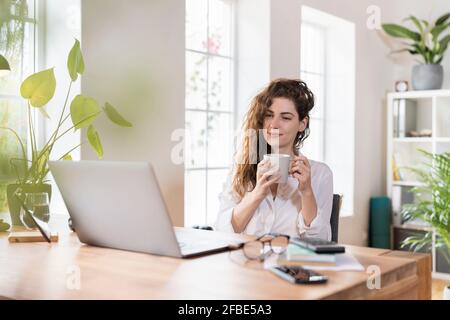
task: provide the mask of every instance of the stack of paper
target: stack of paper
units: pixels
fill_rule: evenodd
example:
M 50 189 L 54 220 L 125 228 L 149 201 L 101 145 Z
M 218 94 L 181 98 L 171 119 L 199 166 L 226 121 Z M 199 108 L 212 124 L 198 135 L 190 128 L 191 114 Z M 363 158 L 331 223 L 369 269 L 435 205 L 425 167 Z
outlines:
M 365 270 L 363 266 L 352 254 L 346 247 L 346 252 L 333 255 L 335 260 L 334 263 L 328 263 L 325 261 L 317 261 L 322 258 L 318 258 L 315 256 L 320 254 L 314 254 L 314 258 L 310 258 L 310 262 L 302 261 L 304 262 L 292 261 L 293 255 L 290 256 L 292 260 L 287 260 L 287 255 L 289 251 L 294 251 L 294 253 L 299 253 L 297 248 L 288 249 L 285 253 L 278 255 L 271 255 L 264 263 L 264 268 L 267 269 L 277 265 L 297 264 L 306 269 L 311 269 L 319 271 L 363 271 Z M 296 257 L 299 259 L 300 254 Z M 317 262 L 311 262 L 315 260 Z M 293 245 L 294 244 L 290 244 L 289 246 Z

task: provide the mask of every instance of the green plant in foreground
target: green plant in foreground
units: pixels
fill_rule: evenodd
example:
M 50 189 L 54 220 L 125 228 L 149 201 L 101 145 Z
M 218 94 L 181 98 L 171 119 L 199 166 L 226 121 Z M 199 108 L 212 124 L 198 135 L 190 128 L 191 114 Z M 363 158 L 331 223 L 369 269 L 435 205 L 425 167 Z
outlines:
M 8 230 L 10 227 L 11 226 L 7 223 L 3 221 L 5 220 L 1 219 L 0 220 L 0 232 L 4 232 Z
M 424 162 L 425 168 L 407 168 L 418 176 L 423 183 L 422 186 L 415 187 L 410 191 L 414 193 L 417 202 L 410 204 L 405 204 L 402 208 L 402 214 L 407 220 L 412 219 L 420 219 L 429 224 L 435 231 L 438 236 L 436 238 L 436 247 L 448 248 L 444 252 L 446 259 L 450 264 L 450 165 L 450 153 L 446 152 L 441 154 L 433 154 L 424 150 L 418 149 L 431 162 Z M 413 236 L 406 238 L 403 242 L 402 247 L 409 246 L 416 251 L 426 246 L 431 245 L 432 239 L 432 233 L 431 231 L 422 236 Z
M 420 55 L 423 59 L 424 63 L 429 64 L 440 64 L 448 47 L 450 40 L 450 34 L 440 37 L 443 32 L 447 30 L 450 26 L 449 17 L 450 19 L 450 13 L 447 13 L 439 17 L 433 24 L 425 20 L 421 20 L 411 15 L 403 21 L 411 21 L 417 29 L 417 31 L 412 30 L 397 24 L 382 24 L 383 30 L 388 34 L 393 37 L 406 39 L 410 42 L 405 44 L 407 47 L 396 52 L 408 51 L 411 55 Z
M 21 149 L 21 158 L 10 159 L 10 163 L 17 177 L 17 183 L 21 185 L 28 184 L 38 185 L 44 183 L 49 170 L 48 161 L 56 142 L 72 130 L 87 128 L 87 140 L 100 159 L 103 155 L 103 149 L 100 137 L 92 122 L 103 112 L 114 124 L 124 127 L 132 127 L 131 123 L 124 119 L 112 105 L 106 102 L 102 108 L 94 98 L 82 95 L 75 96 L 70 104 L 69 110 L 67 110 L 68 101 L 72 85 L 84 71 L 84 61 L 79 41 L 77 39 L 69 53 L 67 61 L 68 72 L 71 80 L 60 116 L 55 129 L 42 148 L 38 148 L 36 138 L 32 108 L 38 109 L 44 117 L 49 118 L 45 107 L 54 95 L 56 87 L 56 81 L 53 68 L 38 72 L 30 76 L 23 81 L 20 88 L 20 95 L 27 100 L 28 115 L 29 143 L 31 147 L 31 158 L 29 158 L 22 139 L 14 129 L 6 127 L 0 127 L 0 129 L 8 130 L 16 137 Z M 71 153 L 86 142 L 84 141 L 59 156 L 59 160 L 71 160 Z M 70 119 L 72 123 L 68 129 L 62 129 L 63 125 Z

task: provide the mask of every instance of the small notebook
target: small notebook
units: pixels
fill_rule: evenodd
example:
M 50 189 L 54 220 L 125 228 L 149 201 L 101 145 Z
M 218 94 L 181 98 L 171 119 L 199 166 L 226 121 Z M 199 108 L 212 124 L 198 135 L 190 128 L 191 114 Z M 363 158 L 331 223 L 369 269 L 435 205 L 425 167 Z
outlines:
M 332 254 L 318 254 L 308 249 L 299 246 L 294 244 L 289 244 L 286 251 L 278 256 L 277 263 L 279 265 L 291 266 L 294 265 L 316 265 L 331 266 L 336 265 L 336 255 Z

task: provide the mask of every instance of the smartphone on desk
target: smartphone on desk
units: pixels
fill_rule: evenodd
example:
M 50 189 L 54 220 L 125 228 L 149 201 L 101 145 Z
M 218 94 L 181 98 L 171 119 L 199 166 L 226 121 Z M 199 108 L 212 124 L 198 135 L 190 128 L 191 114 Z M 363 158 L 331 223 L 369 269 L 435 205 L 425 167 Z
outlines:
M 292 283 L 299 284 L 315 284 L 324 283 L 329 279 L 325 276 L 318 273 L 314 271 L 305 269 L 299 266 L 275 266 L 268 269 L 277 275 L 282 278 Z
M 306 248 L 319 254 L 323 253 L 324 254 L 328 254 L 345 253 L 345 246 L 337 244 L 336 242 L 330 241 L 314 238 L 300 238 L 290 238 L 290 242 L 300 246 Z

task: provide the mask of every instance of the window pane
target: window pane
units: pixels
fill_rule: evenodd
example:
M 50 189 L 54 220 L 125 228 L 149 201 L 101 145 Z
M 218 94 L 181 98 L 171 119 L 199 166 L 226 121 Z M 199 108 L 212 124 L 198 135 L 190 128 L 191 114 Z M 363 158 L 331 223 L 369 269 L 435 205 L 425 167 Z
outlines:
M 206 170 L 186 170 L 185 173 L 185 217 L 184 225 L 187 227 L 197 224 L 205 224 L 206 220 L 206 205 L 205 201 L 206 189 Z
M 310 119 L 310 134 L 305 140 L 301 149 L 301 153 L 308 158 L 318 161 L 323 161 L 323 124 L 322 120 Z
M 27 22 L 25 29 L 25 37 L 23 49 L 22 71 L 22 75 L 23 79 L 34 73 L 34 50 L 35 52 L 34 33 L 35 25 Z
M 207 225 L 214 225 L 217 215 L 219 208 L 220 203 L 218 198 L 223 189 L 223 185 L 225 184 L 227 176 L 229 169 L 217 169 L 215 170 L 208 170 L 208 179 L 207 183 L 208 187 L 208 197 L 207 202 L 208 200 L 207 211 Z
M 232 161 L 233 135 L 233 127 L 232 116 L 231 114 L 215 113 L 208 113 L 208 167 L 218 167 L 229 166 Z
M 231 92 L 230 87 L 231 83 L 230 79 L 231 65 L 231 60 L 226 58 L 214 57 L 210 57 L 209 64 L 208 94 L 208 101 L 210 110 L 214 110 L 231 111 L 231 101 L 230 96 Z
M 19 1 L 1 1 L 4 2 L 7 6 L 8 4 L 8 8 L 4 8 L 6 7 L 0 5 L 0 9 L 8 11 L 9 8 L 9 13 L 13 16 L 25 17 L 28 18 L 33 19 L 34 15 L 34 0 L 21 0 Z
M 20 137 L 24 145 L 25 150 L 27 150 L 26 142 L 27 140 L 27 124 L 25 120 L 27 115 L 26 104 L 19 99 L 0 99 L 0 127 L 7 127 L 15 130 Z M 16 178 L 16 174 L 11 166 L 10 159 L 18 158 L 22 159 L 23 157 L 21 148 L 15 135 L 10 130 L 0 130 L 0 183 Z M 15 161 L 15 164 L 19 165 L 19 162 Z
M 301 70 L 304 71 L 323 74 L 324 73 L 325 41 L 324 31 L 322 27 L 314 25 L 307 23 L 302 23 L 301 28 Z
M 318 118 L 324 118 L 324 88 L 325 84 L 323 75 L 312 74 L 303 72 L 301 72 L 301 78 L 307 85 L 314 95 L 315 100 L 315 104 L 310 114 L 310 116 Z
M 231 38 L 231 1 L 227 0 L 209 0 L 209 32 L 207 45 L 209 53 L 218 54 L 229 56 L 231 55 L 231 44 L 230 46 Z
M 190 49 L 202 51 L 206 51 L 207 25 L 207 1 L 203 0 L 186 0 L 186 47 Z
M 186 111 L 186 121 L 185 126 L 186 130 L 185 159 L 185 168 L 206 167 L 206 112 L 198 111 Z
M 187 108 L 202 109 L 206 109 L 207 102 L 206 97 L 206 89 L 207 85 L 206 83 L 207 57 L 206 55 L 190 52 L 186 52 L 186 98 L 185 105 Z
M 24 23 L 17 20 L 9 20 L 11 21 L 0 26 L 0 53 L 4 55 L 8 61 L 11 69 L 11 72 L 6 76 L 0 78 L 0 94 L 19 95 L 19 90 L 22 79 L 32 74 L 33 73 L 34 49 L 33 32 L 34 24 L 30 23 Z

